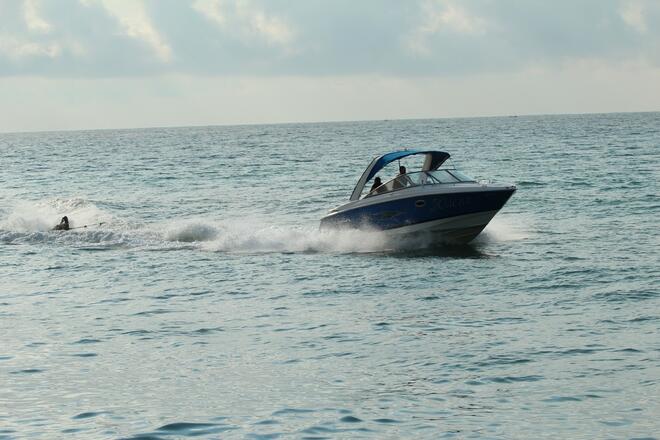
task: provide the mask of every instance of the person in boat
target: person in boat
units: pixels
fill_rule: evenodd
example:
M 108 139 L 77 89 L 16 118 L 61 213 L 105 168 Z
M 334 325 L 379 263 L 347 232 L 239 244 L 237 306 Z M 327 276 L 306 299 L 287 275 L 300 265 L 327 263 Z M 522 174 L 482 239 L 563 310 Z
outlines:
M 375 177 L 373 184 L 370 190 L 370 192 L 373 192 L 374 190 L 382 185 L 382 182 L 380 177 Z
M 405 166 L 400 166 L 399 169 L 399 173 L 393 183 L 393 189 L 398 189 L 403 188 L 412 184 L 409 177 L 406 175 L 407 171 Z
M 62 218 L 60 223 L 54 227 L 54 230 L 68 230 L 70 229 L 68 217 L 66 216 L 62 217 Z

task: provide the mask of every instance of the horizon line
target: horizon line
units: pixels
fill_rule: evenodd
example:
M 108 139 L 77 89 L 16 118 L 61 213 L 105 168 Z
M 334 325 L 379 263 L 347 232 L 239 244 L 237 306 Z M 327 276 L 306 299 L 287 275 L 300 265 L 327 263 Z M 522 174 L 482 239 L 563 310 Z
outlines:
M 646 110 L 642 111 L 631 111 L 589 112 L 557 113 L 532 113 L 489 115 L 463 116 L 427 117 L 415 118 L 388 118 L 345 120 L 338 119 L 336 120 L 320 120 L 298 121 L 272 122 L 251 122 L 207 124 L 177 125 L 159 125 L 140 127 L 87 128 L 69 128 L 41 130 L 43 129 L 15 131 L 0 131 L 0 135 L 13 134 L 63 133 L 70 132 L 103 131 L 142 130 L 172 129 L 193 128 L 218 127 L 237 127 L 256 126 L 289 125 L 336 124 L 342 123 L 413 121 L 445 120 L 460 119 L 476 119 L 499 118 L 556 116 L 602 115 L 660 113 L 660 110 Z

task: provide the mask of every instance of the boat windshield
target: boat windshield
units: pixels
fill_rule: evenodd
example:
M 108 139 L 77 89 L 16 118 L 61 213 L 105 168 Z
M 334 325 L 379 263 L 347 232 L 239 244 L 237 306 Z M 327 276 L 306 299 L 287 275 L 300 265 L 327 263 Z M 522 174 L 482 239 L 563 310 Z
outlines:
M 409 187 L 424 185 L 451 184 L 455 184 L 469 182 L 476 182 L 474 179 L 454 169 L 439 169 L 441 170 L 415 172 L 395 177 L 395 178 L 370 191 L 365 197 L 381 194 Z

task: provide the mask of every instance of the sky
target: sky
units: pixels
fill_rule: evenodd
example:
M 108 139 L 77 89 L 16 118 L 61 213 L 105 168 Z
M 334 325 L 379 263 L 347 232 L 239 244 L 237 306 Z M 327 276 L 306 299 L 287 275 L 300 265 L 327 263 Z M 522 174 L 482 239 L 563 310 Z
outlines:
M 660 0 L 133 0 L 0 0 L 0 132 L 18 131 L 390 119 L 569 113 L 660 111 Z

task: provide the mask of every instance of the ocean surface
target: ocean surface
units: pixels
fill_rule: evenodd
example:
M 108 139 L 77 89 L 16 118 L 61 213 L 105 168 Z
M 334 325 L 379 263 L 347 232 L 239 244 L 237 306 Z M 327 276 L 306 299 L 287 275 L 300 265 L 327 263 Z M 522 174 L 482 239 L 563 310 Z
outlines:
M 357 439 L 519 438 L 660 439 L 660 113 L 644 113 L 174 128 L 0 134 L 0 439 L 334 438 Z M 479 238 L 465 247 L 391 249 L 376 233 L 318 232 L 319 219 L 331 208 L 345 202 L 372 157 L 402 147 L 448 150 L 458 168 L 475 178 L 517 183 L 518 191 Z M 67 232 L 50 231 L 64 214 L 78 229 Z

